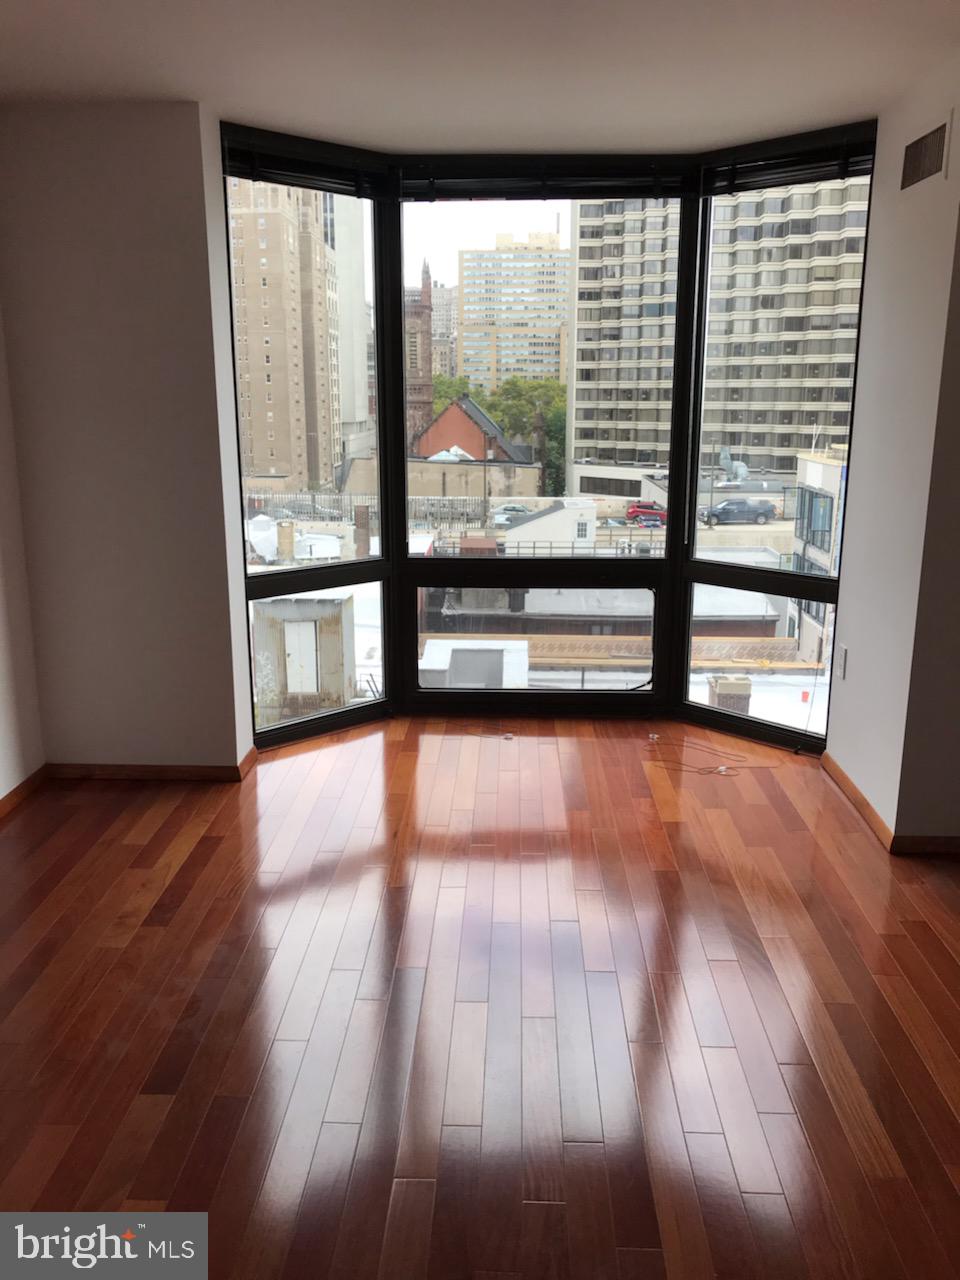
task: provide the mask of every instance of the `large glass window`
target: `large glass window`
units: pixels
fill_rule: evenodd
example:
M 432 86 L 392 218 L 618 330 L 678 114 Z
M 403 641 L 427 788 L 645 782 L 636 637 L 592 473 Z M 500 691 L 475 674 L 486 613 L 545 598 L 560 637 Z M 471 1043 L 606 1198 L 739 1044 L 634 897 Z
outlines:
M 394 157 L 224 125 L 239 436 L 255 720 L 260 745 L 308 733 L 312 724 L 361 720 L 386 709 L 433 714 L 464 704 L 507 717 L 521 705 L 584 714 L 674 712 L 791 742 L 825 734 L 847 472 L 873 133 L 859 125 L 740 152 L 636 159 L 537 157 Z
M 418 605 L 418 670 L 421 689 L 513 689 L 575 691 L 600 690 L 638 691 L 649 687 L 652 680 L 652 641 L 654 622 L 654 592 L 642 589 L 525 587 L 475 588 L 454 586 L 421 588 Z
M 697 501 L 696 556 L 710 560 L 817 573 L 837 574 L 848 451 L 869 185 L 865 176 L 759 190 L 715 198 L 712 207 Z
M 235 368 L 247 562 L 251 571 L 261 572 L 363 559 L 379 554 L 379 494 L 371 214 L 371 201 L 317 190 L 230 177 L 227 186 L 234 326 Z
M 615 201 L 451 201 L 404 205 L 404 351 L 409 545 L 412 553 L 450 556 L 488 554 L 528 557 L 665 555 L 680 213 L 679 200 L 637 198 Z
M 825 734 L 835 613 L 833 604 L 702 584 L 694 585 L 688 690 L 688 700 L 722 711 L 815 734 Z

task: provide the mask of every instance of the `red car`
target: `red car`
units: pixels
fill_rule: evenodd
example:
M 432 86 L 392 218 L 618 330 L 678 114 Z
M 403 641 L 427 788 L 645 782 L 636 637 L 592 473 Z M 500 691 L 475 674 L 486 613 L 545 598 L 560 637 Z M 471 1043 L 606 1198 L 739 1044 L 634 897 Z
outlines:
M 637 524 L 644 524 L 650 527 L 655 519 L 662 526 L 667 525 L 667 510 L 661 503 L 651 500 L 634 500 L 629 505 L 626 514 L 627 520 Z

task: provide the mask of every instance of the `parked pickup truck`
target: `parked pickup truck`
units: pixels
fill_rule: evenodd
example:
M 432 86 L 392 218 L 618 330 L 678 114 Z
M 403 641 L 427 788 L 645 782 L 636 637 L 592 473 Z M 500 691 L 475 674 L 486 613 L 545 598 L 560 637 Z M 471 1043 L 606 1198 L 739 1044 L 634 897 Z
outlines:
M 698 508 L 698 519 L 709 526 L 716 526 L 721 524 L 744 523 L 764 524 L 777 517 L 778 511 L 774 504 L 765 500 L 750 500 L 743 498 L 730 498 L 712 506 Z

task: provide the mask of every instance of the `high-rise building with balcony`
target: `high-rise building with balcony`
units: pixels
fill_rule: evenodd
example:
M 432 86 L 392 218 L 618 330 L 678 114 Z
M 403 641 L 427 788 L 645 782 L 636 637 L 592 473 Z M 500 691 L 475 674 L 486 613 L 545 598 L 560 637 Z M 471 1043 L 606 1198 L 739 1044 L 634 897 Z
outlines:
M 679 201 L 641 198 L 572 202 L 572 236 L 575 280 L 570 326 L 573 337 L 568 354 L 567 492 L 576 495 L 639 495 L 639 479 L 645 470 L 667 466 L 670 436 L 679 220 Z
M 713 202 L 704 361 L 701 466 L 713 467 L 723 452 L 755 473 L 768 474 L 792 486 L 799 452 L 845 443 L 849 429 L 868 192 L 865 178 L 806 184 L 718 197 Z M 642 476 L 668 467 L 679 224 L 679 200 L 575 201 L 572 230 L 577 276 L 569 359 L 568 492 L 636 496 Z
M 459 254 L 459 287 L 457 333 L 457 373 L 468 377 L 471 384 L 492 392 L 505 380 L 514 376 L 529 379 L 563 378 L 566 365 L 566 324 L 568 307 L 570 250 L 561 247 L 558 233 L 532 231 L 526 240 L 515 240 L 511 234 L 497 233 L 495 248 L 461 250 Z

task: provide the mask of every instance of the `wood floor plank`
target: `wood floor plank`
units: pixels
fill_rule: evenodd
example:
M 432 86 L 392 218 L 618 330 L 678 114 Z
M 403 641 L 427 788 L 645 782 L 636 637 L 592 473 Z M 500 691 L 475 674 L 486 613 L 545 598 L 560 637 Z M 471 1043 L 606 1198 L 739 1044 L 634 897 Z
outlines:
M 679 974 L 664 973 L 651 975 L 662 1033 L 683 1128 L 689 1132 L 721 1132 L 721 1125 L 699 1042 L 689 1009 L 682 979 Z
M 603 1143 L 566 1143 L 564 1147 L 564 1188 L 570 1280 L 617 1280 L 619 1267 L 616 1250 L 615 1230 L 612 1216 Z
M 556 1025 L 554 1019 L 534 1019 L 524 1018 L 522 1022 L 522 1101 L 523 1199 L 533 1201 L 561 1201 L 563 1197 L 563 1145 L 559 1072 Z
M 810 1274 L 807 1268 L 800 1240 L 785 1199 L 782 1195 L 757 1194 L 749 1193 L 742 1198 L 757 1241 L 761 1259 L 761 1274 L 784 1280 L 807 1280 Z
M 435 1183 L 432 1179 L 409 1179 L 397 1178 L 393 1183 L 377 1280 L 426 1280 L 428 1272 L 431 1227 L 434 1207 Z
M 522 1168 L 516 1157 L 522 1134 L 522 1025 L 521 930 L 519 924 L 499 923 L 492 926 L 491 965 L 484 1070 L 484 1089 L 480 1162 L 476 1211 L 472 1225 L 472 1249 L 477 1269 L 514 1270 L 519 1262 L 521 1228 Z
M 632 1044 L 632 1054 L 663 1252 L 668 1277 L 672 1280 L 709 1280 L 714 1271 L 701 1208 L 690 1164 L 665 1052 L 661 1046 Z
M 378 1058 L 357 1143 L 357 1152 L 343 1209 L 330 1274 L 338 1280 L 372 1280 L 376 1277 L 392 1186 L 394 1164 L 425 979 L 425 970 L 409 967 L 398 969 L 388 1005 Z
M 552 931 L 553 966 L 557 1006 L 557 1033 L 564 1140 L 576 1142 L 602 1141 L 602 1132 L 583 963 L 579 928 L 571 923 L 555 922 Z
M 761 1280 L 760 1260 L 724 1137 L 719 1133 L 687 1133 L 686 1141 L 715 1273 L 719 1280 Z
M 658 1248 L 660 1241 L 630 1053 L 616 978 L 613 973 L 591 972 L 586 975 L 603 1136 L 603 1146 L 616 1243 L 618 1247 Z
M 567 1208 L 565 1203 L 538 1201 L 525 1201 L 522 1207 L 521 1242 L 521 1264 L 524 1280 L 572 1280 L 567 1229 Z
M 444 1126 L 441 1137 L 428 1268 L 429 1280 L 471 1280 L 474 1274 L 473 1261 L 474 1217 L 479 1181 L 481 1132 L 479 1127 Z
M 454 1014 L 458 959 L 464 903 L 464 890 L 457 888 L 439 888 L 418 1028 L 414 1048 L 408 1097 L 399 1136 L 395 1175 L 399 1179 L 421 1180 L 435 1178 L 445 1098 Z M 416 1204 L 420 1193 L 411 1192 Z
M 823 1085 L 811 1067 L 785 1067 L 784 1074 L 801 1121 L 852 1252 L 864 1272 L 875 1277 L 905 1277 L 907 1273 L 894 1247 L 867 1181 Z
M 704 1048 L 704 1059 L 738 1182 L 743 1192 L 780 1194 L 782 1189 L 738 1054 L 735 1049 Z

